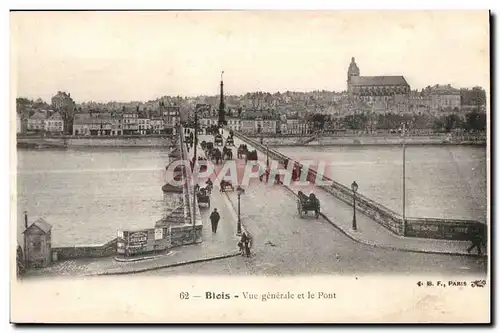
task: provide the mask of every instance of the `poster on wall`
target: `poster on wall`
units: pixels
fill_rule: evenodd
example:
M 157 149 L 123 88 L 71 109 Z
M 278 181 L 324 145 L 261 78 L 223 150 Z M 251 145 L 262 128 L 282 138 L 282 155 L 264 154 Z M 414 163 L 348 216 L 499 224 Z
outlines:
M 156 228 L 155 231 L 154 238 L 155 240 L 159 240 L 163 239 L 163 228 Z
M 133 248 L 134 247 L 142 247 L 146 245 L 148 239 L 148 235 L 147 232 L 140 231 L 138 232 L 130 233 L 129 237 L 128 246 Z

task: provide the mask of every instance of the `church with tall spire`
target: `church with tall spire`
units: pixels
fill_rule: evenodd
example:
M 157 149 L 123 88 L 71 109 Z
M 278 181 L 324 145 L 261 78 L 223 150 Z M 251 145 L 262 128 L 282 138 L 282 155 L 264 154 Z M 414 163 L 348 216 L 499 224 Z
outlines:
M 225 117 L 225 109 L 224 98 L 223 85 L 224 87 L 223 80 L 223 76 L 224 72 L 222 70 L 221 74 L 220 91 L 220 101 L 218 113 L 218 125 L 221 126 L 226 125 L 227 123 Z
M 410 91 L 410 87 L 405 78 L 401 75 L 393 76 L 360 76 L 360 70 L 353 56 L 347 72 L 347 90 L 351 98 L 357 98 L 369 101 L 386 101 L 398 97 L 403 98 L 408 95 Z

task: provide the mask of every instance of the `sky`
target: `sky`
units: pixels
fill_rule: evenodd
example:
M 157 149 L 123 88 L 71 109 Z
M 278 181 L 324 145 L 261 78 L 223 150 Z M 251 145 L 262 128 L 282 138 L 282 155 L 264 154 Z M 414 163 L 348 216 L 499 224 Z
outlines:
M 13 95 L 18 97 L 41 98 L 48 101 L 59 90 L 68 91 L 75 101 L 112 101 L 150 100 L 166 95 L 190 96 L 219 94 L 220 71 L 224 71 L 225 93 L 240 94 L 256 91 L 272 92 L 325 90 L 341 91 L 346 89 L 347 71 L 351 58 L 355 57 L 362 75 L 404 75 L 413 90 L 436 84 L 451 84 L 454 88 L 480 86 L 489 90 L 489 20 L 487 11 L 430 11 L 384 12 L 378 11 L 240 12 L 236 11 L 216 12 L 11 12 L 11 76 Z

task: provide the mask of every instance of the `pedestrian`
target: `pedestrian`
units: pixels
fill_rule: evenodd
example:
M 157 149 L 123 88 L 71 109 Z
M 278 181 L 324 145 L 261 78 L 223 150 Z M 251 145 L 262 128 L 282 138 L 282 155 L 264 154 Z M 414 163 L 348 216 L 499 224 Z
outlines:
M 470 252 L 476 247 L 478 251 L 478 255 L 482 255 L 481 248 L 483 246 L 487 247 L 486 246 L 485 242 L 486 238 L 486 228 L 483 226 L 479 226 L 473 230 L 470 237 L 471 245 L 467 250 L 468 253 L 472 253 Z
M 265 169 L 264 168 L 260 166 L 259 169 L 259 179 L 261 183 L 263 181 L 263 177 L 265 173 Z
M 242 255 L 249 257 L 251 256 L 250 247 L 251 249 L 251 239 L 247 233 L 243 231 L 240 241 L 238 242 L 238 246 L 240 251 Z
M 220 216 L 216 208 L 215 208 L 213 212 L 211 213 L 210 217 L 212 229 L 212 232 L 215 234 L 217 232 L 217 228 L 220 218 Z
M 280 184 L 284 184 L 282 182 L 279 174 L 276 174 L 275 177 L 275 184 L 282 185 Z

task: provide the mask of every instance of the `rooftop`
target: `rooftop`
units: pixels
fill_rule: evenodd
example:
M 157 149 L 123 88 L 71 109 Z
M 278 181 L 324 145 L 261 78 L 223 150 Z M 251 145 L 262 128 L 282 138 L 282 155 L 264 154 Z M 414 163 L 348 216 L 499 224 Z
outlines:
M 23 231 L 23 233 L 25 232 L 32 227 L 35 226 L 37 227 L 45 233 L 49 233 L 52 227 L 51 225 L 42 218 L 40 218 L 38 219 L 30 225 L 29 225 L 27 229 Z
M 408 86 L 407 82 L 403 76 L 355 76 L 351 78 L 351 83 L 354 85 L 377 86 Z
M 431 86 L 430 92 L 435 94 L 442 95 L 460 95 L 460 90 L 452 87 L 448 84 L 449 85 L 439 85 L 439 84 L 432 87 Z

